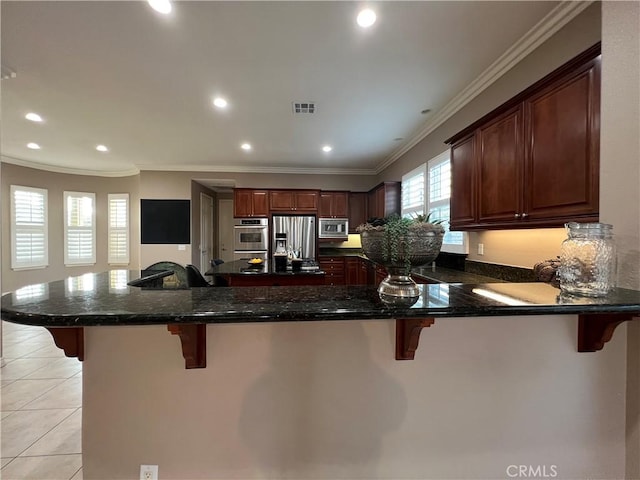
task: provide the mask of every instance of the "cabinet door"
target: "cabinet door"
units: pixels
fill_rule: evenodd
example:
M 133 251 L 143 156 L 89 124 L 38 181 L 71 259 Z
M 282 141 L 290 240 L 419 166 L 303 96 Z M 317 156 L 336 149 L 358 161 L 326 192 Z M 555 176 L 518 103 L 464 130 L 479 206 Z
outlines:
M 518 106 L 478 129 L 476 136 L 476 141 L 478 157 L 478 177 L 477 181 L 478 189 L 478 223 L 503 221 L 508 222 L 516 222 L 521 219 L 523 210 L 522 203 L 522 164 L 523 160 L 522 129 L 522 108 Z
M 333 193 L 329 192 L 321 192 L 320 195 L 318 213 L 319 217 L 328 218 L 332 217 L 333 197 Z
M 319 201 L 318 213 L 320 217 L 329 218 L 347 218 L 348 214 L 348 199 L 349 192 L 337 192 L 323 191 L 325 192 L 320 192 Z
M 351 192 L 349 195 L 348 216 L 349 224 L 349 233 L 355 234 L 357 226 L 367 221 L 367 194 L 364 192 Z
M 348 218 L 349 196 L 349 192 L 333 192 L 333 208 L 332 213 L 334 217 L 339 218 Z
M 532 139 L 525 152 L 525 211 L 530 219 L 549 218 L 570 219 L 584 216 L 597 221 L 599 196 L 599 122 L 600 100 L 600 58 L 598 57 L 557 81 L 533 96 L 525 102 L 527 137 Z
M 246 190 L 234 189 L 234 217 L 248 217 L 252 215 L 252 190 Z
M 271 210 L 287 210 L 289 211 L 294 209 L 294 195 L 293 191 L 269 191 L 269 205 Z
M 316 212 L 318 209 L 318 203 L 319 195 L 318 191 L 294 191 L 294 210 L 299 211 L 310 211 Z
M 471 134 L 452 145 L 451 150 L 451 179 L 450 222 L 452 229 L 473 224 L 476 220 L 476 186 L 475 163 L 475 136 Z
M 267 217 L 269 213 L 268 190 L 254 190 L 251 195 L 252 199 L 253 216 Z
M 360 276 L 359 259 L 354 257 L 355 258 L 347 258 L 345 261 L 346 281 L 346 285 L 356 285 L 360 284 Z

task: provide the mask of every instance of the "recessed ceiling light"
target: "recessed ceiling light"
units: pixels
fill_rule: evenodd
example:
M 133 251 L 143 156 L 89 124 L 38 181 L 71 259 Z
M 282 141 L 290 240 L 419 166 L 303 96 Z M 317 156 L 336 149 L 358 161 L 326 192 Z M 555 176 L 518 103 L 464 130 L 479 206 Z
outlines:
M 108 150 L 108 148 L 104 145 L 98 145 L 95 147 L 97 151 L 103 152 L 107 152 Z
M 328 145 L 326 145 L 322 147 L 322 151 L 326 153 L 328 153 L 332 151 L 332 147 Z
M 35 122 L 41 122 L 43 121 L 42 117 L 39 114 L 31 112 L 29 114 L 28 112 L 25 116 L 26 119 Z
M 360 11 L 357 17 L 357 21 L 358 25 L 364 28 L 368 28 L 374 24 L 376 20 L 376 15 L 374 11 L 370 9 L 365 9 Z
M 27 144 L 27 146 L 29 149 L 33 149 L 36 150 L 42 148 L 36 143 L 31 142 Z
M 246 151 L 248 151 L 252 149 L 252 148 L 251 144 L 247 143 L 243 143 L 241 146 L 242 149 Z
M 162 14 L 168 14 L 172 11 L 172 6 L 169 0 L 148 0 L 148 4 L 156 11 Z
M 228 104 L 227 100 L 221 97 L 216 97 L 213 101 L 213 103 L 216 107 L 221 108 L 225 108 L 229 105 Z

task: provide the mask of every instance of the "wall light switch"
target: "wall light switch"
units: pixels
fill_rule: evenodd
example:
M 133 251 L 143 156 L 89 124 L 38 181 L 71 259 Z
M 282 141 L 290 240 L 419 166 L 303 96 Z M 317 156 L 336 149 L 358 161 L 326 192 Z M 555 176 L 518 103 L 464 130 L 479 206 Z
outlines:
M 478 255 L 484 255 L 484 244 L 480 243 L 478 245 Z
M 178 245 L 178 250 L 180 251 L 184 251 L 186 250 L 186 246 L 184 245 Z

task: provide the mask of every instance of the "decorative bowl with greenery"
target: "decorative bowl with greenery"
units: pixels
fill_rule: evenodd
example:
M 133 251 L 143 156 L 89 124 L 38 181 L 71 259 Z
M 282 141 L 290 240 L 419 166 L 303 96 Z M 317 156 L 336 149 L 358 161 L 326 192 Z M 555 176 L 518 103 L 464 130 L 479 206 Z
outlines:
M 410 273 L 412 267 L 423 265 L 434 261 L 440 252 L 445 231 L 440 220 L 431 220 L 430 215 L 417 215 L 407 218 L 394 214 L 384 218 L 371 218 L 365 223 L 358 226 L 356 231 L 360 233 L 362 247 L 364 254 L 373 261 L 386 267 L 388 275 L 381 283 L 378 288 L 381 299 L 386 303 L 398 305 L 411 305 L 417 301 L 419 294 L 419 288 L 413 280 Z

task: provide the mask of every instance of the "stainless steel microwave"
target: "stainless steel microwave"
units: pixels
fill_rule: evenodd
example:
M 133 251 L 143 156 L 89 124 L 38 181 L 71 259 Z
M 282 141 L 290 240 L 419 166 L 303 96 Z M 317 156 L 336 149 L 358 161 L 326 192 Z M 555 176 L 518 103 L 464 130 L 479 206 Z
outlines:
M 346 240 L 348 239 L 348 219 L 344 218 L 318 218 L 319 232 L 319 238 L 324 239 L 328 238 Z

